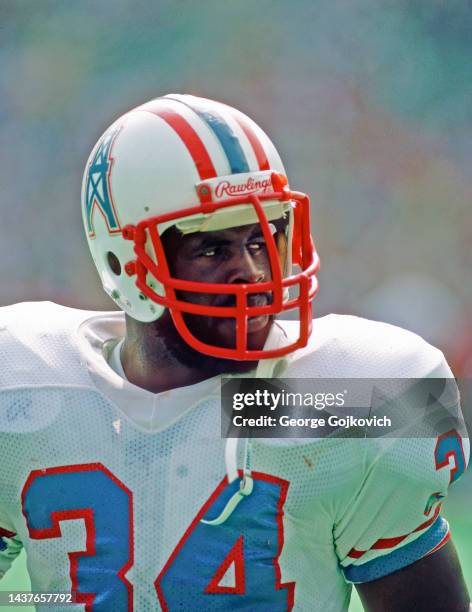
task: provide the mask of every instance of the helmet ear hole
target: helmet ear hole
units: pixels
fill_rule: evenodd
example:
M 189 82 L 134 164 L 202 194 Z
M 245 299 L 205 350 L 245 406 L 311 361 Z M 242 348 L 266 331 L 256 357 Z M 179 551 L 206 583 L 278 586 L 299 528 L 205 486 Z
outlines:
M 118 258 L 113 252 L 109 251 L 106 256 L 107 261 L 109 268 L 114 275 L 118 276 L 121 274 L 121 266 L 120 262 Z

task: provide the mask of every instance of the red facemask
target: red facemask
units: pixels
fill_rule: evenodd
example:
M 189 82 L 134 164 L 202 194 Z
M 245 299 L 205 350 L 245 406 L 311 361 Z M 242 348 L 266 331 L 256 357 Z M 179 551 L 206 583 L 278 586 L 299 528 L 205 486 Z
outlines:
M 135 226 L 126 226 L 123 230 L 124 238 L 134 241 L 135 261 L 126 263 L 125 270 L 130 276 L 136 274 L 136 285 L 144 296 L 168 308 L 177 330 L 184 341 L 199 352 L 219 358 L 235 360 L 255 360 L 280 357 L 306 345 L 312 329 L 311 303 L 318 290 L 316 274 L 319 268 L 319 260 L 310 233 L 309 197 L 304 193 L 290 191 L 285 186 L 284 178 L 274 173 L 272 179 L 274 191 L 258 195 L 248 195 L 217 201 L 211 199 L 210 192 L 199 189 L 200 204 L 180 211 L 147 218 L 141 221 Z M 258 220 L 266 246 L 271 272 L 271 280 L 252 283 L 212 283 L 179 279 L 172 277 L 159 231 L 160 225 L 198 214 L 207 214 L 241 204 L 252 206 Z M 299 331 L 297 339 L 282 347 L 253 349 L 248 348 L 248 334 L 247 323 L 249 318 L 264 315 L 275 316 L 292 309 L 298 309 Z M 293 222 L 291 258 L 292 265 L 298 267 L 298 272 L 284 278 L 279 252 L 264 209 L 264 201 L 291 202 Z M 210 317 L 234 318 L 235 324 L 235 346 L 230 348 L 204 342 L 191 332 L 185 320 L 185 313 Z M 178 291 L 206 294 L 226 294 L 233 297 L 235 306 L 219 306 L 190 303 L 176 296 Z M 255 294 L 267 293 L 271 296 L 270 303 L 260 306 L 249 305 L 248 297 Z M 150 285 L 148 280 L 152 276 L 164 287 L 165 295 L 159 295 Z M 297 297 L 283 299 L 292 286 Z M 154 250 L 155 260 L 149 254 L 149 244 Z

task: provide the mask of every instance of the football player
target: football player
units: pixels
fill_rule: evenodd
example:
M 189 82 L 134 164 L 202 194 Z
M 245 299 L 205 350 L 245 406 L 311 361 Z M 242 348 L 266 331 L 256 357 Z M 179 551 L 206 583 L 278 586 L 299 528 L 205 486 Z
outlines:
M 217 610 L 339 612 L 348 608 L 353 583 L 368 611 L 468 611 L 469 598 L 447 523 L 439 512 L 449 486 L 467 467 L 469 441 L 456 429 L 446 430 L 436 438 L 384 439 L 253 440 L 245 444 L 221 439 L 219 388 L 222 374 L 235 377 L 350 378 L 452 378 L 442 353 L 411 332 L 351 316 L 328 316 L 311 323 L 311 304 L 317 290 L 318 255 L 310 237 L 309 196 L 289 188 L 283 164 L 272 142 L 255 122 L 228 105 L 188 95 L 168 95 L 139 106 L 118 119 L 99 139 L 86 165 L 82 194 L 82 211 L 88 243 L 103 286 L 122 312 L 100 313 L 79 311 L 51 304 L 21 304 L 0 310 L 0 439 L 3 459 L 0 471 L 0 571 L 4 573 L 24 546 L 33 590 L 42 593 L 70 593 L 75 605 L 63 608 L 96 611 Z M 297 321 L 285 321 L 279 316 L 294 310 Z M 51 604 L 43 600 L 37 607 L 47 611 Z

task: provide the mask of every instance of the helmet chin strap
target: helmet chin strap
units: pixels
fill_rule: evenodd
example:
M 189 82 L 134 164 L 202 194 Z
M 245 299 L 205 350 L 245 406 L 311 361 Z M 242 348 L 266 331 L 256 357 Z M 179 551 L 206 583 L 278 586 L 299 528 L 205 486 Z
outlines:
M 248 466 L 249 462 L 249 439 L 244 437 L 243 441 L 244 465 L 243 476 L 239 484 L 239 488 L 228 501 L 221 513 L 215 519 L 209 520 L 202 519 L 201 522 L 208 525 L 215 526 L 223 524 L 232 514 L 242 500 L 253 492 L 253 480 Z M 238 478 L 237 462 L 238 438 L 228 438 L 225 450 L 225 458 L 227 470 L 229 484 Z
M 212 526 L 217 526 L 226 522 L 243 499 L 252 493 L 254 486 L 254 482 L 251 473 L 250 462 L 250 443 L 249 438 L 241 438 L 243 445 L 243 475 L 239 483 L 239 488 L 228 501 L 222 511 L 216 518 L 209 520 L 201 519 L 201 523 Z M 238 445 L 240 438 L 228 438 L 225 447 L 225 460 L 228 483 L 230 484 L 239 478 L 239 473 L 237 465 Z M 255 378 L 268 378 L 273 376 L 278 365 L 277 372 L 279 375 L 287 361 L 287 357 L 264 360 L 260 360 L 255 374 Z M 265 345 L 271 348 L 278 348 L 287 338 L 285 331 L 275 321 L 270 331 Z

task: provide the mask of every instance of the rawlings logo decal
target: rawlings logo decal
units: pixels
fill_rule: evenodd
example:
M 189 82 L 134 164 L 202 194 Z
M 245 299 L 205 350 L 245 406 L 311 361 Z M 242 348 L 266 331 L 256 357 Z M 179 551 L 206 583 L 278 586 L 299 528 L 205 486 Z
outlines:
M 90 237 L 94 237 L 95 233 L 93 223 L 93 217 L 96 207 L 100 212 L 105 220 L 109 233 L 112 234 L 121 232 L 121 226 L 114 206 L 111 189 L 110 178 L 113 161 L 111 154 L 114 141 L 121 128 L 121 126 L 107 132 L 99 143 L 95 151 L 88 170 L 85 191 L 85 208 L 87 228 Z
M 216 177 L 195 185 L 200 198 L 206 201 L 210 198 L 217 200 L 222 200 L 234 197 L 239 197 L 258 193 L 262 194 L 273 191 L 272 175 L 272 171 L 260 171 L 262 172 L 241 173 L 234 175 Z
M 260 192 L 264 193 L 272 189 L 272 184 L 271 179 L 256 180 L 252 177 L 249 177 L 245 183 L 239 184 L 233 184 L 226 180 L 222 181 L 215 186 L 215 196 L 219 199 L 225 197 L 232 197 Z

